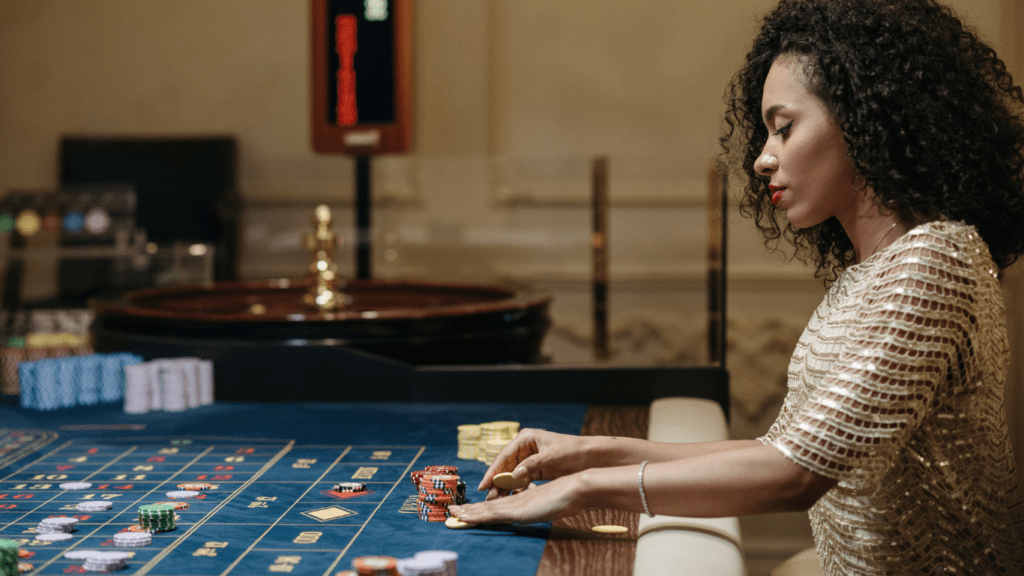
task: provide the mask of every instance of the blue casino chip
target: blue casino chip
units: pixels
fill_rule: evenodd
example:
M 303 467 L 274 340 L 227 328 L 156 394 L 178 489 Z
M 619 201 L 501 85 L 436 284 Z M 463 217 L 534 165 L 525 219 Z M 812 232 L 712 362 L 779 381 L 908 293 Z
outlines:
M 78 403 L 82 405 L 93 405 L 100 402 L 100 358 L 96 355 L 84 355 L 76 358 L 77 367 L 78 387 L 77 391 L 78 399 Z
M 21 406 L 25 408 L 40 409 L 41 401 L 37 399 L 35 366 L 35 362 L 19 362 L 18 367 L 19 378 L 20 400 Z

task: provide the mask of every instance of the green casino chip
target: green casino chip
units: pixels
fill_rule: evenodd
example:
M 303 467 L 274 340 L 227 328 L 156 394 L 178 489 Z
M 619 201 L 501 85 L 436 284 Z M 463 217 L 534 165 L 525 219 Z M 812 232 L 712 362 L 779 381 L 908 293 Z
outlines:
M 2 539 L 0 542 L 0 575 L 5 576 L 15 576 L 19 574 L 18 563 L 18 543 L 12 540 Z

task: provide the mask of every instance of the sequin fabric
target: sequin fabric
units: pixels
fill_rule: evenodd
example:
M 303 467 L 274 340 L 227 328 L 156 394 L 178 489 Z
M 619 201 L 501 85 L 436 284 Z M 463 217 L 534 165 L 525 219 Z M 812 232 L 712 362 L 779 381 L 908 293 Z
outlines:
M 1024 574 L 1024 510 L 1006 426 L 1003 392 L 1009 354 L 1002 297 L 989 251 L 972 226 L 944 221 L 921 224 L 863 263 L 849 267 L 831 287 L 797 344 L 788 372 L 788 393 L 778 419 L 762 439 L 805 468 L 840 481 L 808 511 L 818 553 L 826 575 L 838 575 Z

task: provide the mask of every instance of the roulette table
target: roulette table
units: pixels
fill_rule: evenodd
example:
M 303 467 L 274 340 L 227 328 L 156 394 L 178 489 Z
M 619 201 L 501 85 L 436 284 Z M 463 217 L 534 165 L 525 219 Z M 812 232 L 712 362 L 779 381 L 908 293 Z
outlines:
M 127 550 L 131 555 L 122 573 L 160 575 L 335 574 L 350 569 L 355 558 L 372 554 L 405 558 L 426 550 L 455 550 L 462 574 L 630 574 L 635 546 L 637 515 L 598 509 L 557 523 L 450 530 L 442 523 L 421 521 L 416 512 L 416 492 L 408 473 L 433 464 L 457 465 L 471 502 L 484 496 L 474 490 L 487 466 L 481 462 L 457 458 L 456 425 L 504 420 L 566 433 L 613 433 L 643 436 L 646 425 L 645 406 L 591 406 L 569 403 L 454 402 L 312 402 L 278 403 L 222 402 L 185 411 L 126 414 L 115 404 L 44 411 L 25 410 L 8 397 L 0 402 L 0 538 L 18 542 L 35 574 L 85 573 L 81 561 L 65 557 L 73 549 Z M 138 523 L 138 507 L 168 501 L 189 507 L 176 510 L 176 528 L 154 534 L 151 545 L 135 548 L 115 548 L 113 536 Z M 69 540 L 53 542 L 37 539 L 37 527 L 45 517 L 74 516 L 79 520 Z M 169 498 L 179 484 L 199 482 L 210 486 L 189 499 Z M 336 482 L 363 481 L 369 489 L 357 494 L 339 494 L 331 489 Z M 588 526 L 612 523 L 629 527 L 625 535 L 592 534 Z M 112 503 L 108 511 L 79 512 L 78 503 L 103 500 Z M 60 488 L 73 482 L 91 483 L 89 488 L 74 490 Z

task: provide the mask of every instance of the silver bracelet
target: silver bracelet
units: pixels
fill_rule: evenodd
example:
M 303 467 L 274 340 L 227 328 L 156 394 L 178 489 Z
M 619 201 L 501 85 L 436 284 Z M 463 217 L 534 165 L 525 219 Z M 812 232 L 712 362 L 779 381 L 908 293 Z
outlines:
M 644 470 L 649 461 L 643 461 L 640 466 L 638 476 L 638 488 L 641 501 L 644 511 L 648 516 L 652 518 L 654 517 L 649 508 L 646 498 L 644 488 Z

